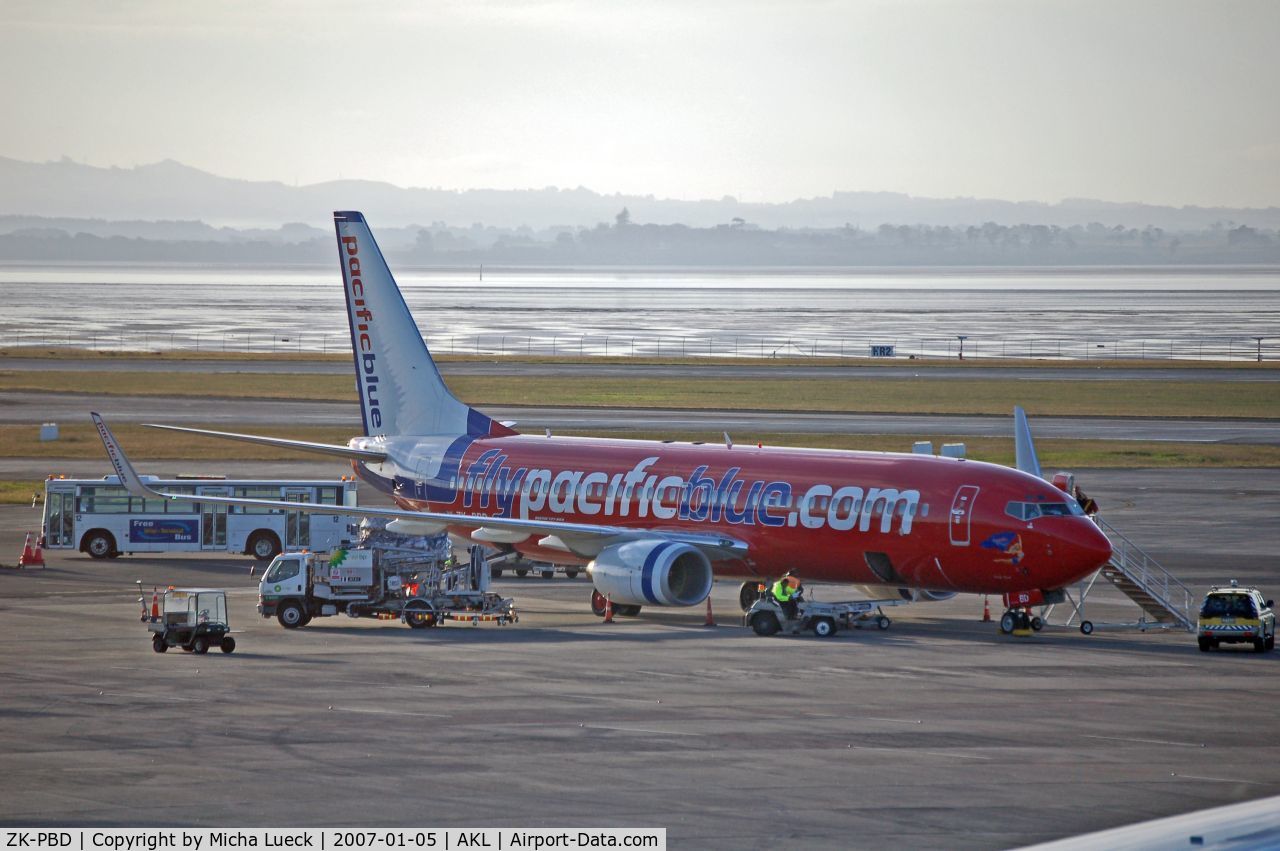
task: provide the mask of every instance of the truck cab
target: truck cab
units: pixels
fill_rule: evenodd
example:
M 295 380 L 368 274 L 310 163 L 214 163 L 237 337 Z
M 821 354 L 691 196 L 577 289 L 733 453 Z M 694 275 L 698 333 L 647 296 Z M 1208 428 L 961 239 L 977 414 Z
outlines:
M 311 620 L 312 563 L 315 555 L 308 552 L 281 553 L 271 561 L 260 582 L 257 612 L 265 618 L 275 616 L 285 628 L 304 626 Z

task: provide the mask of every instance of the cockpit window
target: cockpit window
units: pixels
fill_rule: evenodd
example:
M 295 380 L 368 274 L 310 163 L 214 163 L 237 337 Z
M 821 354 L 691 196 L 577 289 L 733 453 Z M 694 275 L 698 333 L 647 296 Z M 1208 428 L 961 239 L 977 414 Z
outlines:
M 1073 499 L 1060 503 L 1052 502 L 1031 502 L 1011 501 L 1006 506 L 1006 514 L 1016 519 L 1027 521 L 1043 516 L 1084 516 L 1083 509 Z

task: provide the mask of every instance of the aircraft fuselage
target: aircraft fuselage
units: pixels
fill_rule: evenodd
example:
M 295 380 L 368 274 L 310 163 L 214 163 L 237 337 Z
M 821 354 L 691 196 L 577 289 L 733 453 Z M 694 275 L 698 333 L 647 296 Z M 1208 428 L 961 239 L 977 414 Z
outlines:
M 503 517 L 718 535 L 746 544 L 746 556 L 716 561 L 713 568 L 720 577 L 773 577 L 794 568 L 811 580 L 986 593 L 1062 587 L 1096 570 L 1109 554 L 1109 544 L 1093 522 L 1077 513 L 1068 496 L 1037 477 L 987 463 L 922 455 L 519 435 L 458 438 L 445 445 L 426 438 L 356 438 L 351 446 L 377 445 L 389 451 L 387 463 L 356 463 L 356 472 L 406 508 L 476 517 L 475 525 L 451 525 L 448 530 L 464 538 L 484 528 L 483 517 Z M 529 534 L 504 544 L 532 558 L 584 564 L 591 554 L 566 550 L 561 541 Z M 1017 505 L 1052 505 L 1054 514 L 1024 520 Z

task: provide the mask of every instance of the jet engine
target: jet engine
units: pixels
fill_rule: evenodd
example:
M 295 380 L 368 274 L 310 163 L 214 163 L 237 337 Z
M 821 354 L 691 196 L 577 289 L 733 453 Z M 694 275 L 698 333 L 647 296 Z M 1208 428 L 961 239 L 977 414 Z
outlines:
M 687 544 L 655 539 L 634 541 L 605 548 L 587 568 L 596 590 L 602 595 L 608 596 L 616 604 L 633 605 L 694 606 L 704 601 L 711 591 L 713 575 L 709 559 L 698 549 Z

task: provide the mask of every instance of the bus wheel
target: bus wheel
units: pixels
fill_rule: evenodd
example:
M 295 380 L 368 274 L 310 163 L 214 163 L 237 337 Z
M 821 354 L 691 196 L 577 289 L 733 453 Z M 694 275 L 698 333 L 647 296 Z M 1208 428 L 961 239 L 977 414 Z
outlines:
M 259 530 L 253 533 L 248 541 L 247 550 L 257 561 L 269 561 L 281 552 L 281 547 L 278 539 L 274 533 Z
M 86 534 L 82 547 L 93 559 L 103 559 L 111 557 L 116 550 L 114 537 L 107 530 L 95 529 Z

